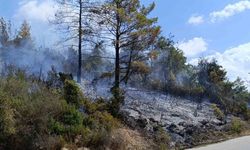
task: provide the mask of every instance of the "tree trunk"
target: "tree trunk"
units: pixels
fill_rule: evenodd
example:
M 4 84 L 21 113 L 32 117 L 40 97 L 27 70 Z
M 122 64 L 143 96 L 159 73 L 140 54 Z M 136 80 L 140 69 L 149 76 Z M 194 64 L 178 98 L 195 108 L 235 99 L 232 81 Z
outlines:
M 78 69 L 77 78 L 77 82 L 80 83 L 81 81 L 81 77 L 82 73 L 81 68 L 82 70 L 82 0 L 79 0 L 80 5 L 79 12 L 79 34 L 78 41 L 79 39 L 78 46 Z
M 126 85 L 127 85 L 131 71 L 132 59 L 133 50 L 131 50 L 129 56 L 129 60 L 127 68 L 126 73 L 122 80 L 121 79 L 121 83 L 123 80 Z
M 115 83 L 114 87 L 117 88 L 119 88 L 120 80 L 120 61 L 119 48 L 120 50 L 119 45 L 119 37 L 117 34 L 116 38 L 115 53 L 116 57 L 115 55 Z
M 120 18 L 118 13 L 117 12 L 116 19 L 116 32 L 115 47 L 115 83 L 114 87 L 115 89 L 119 89 L 120 85 L 120 53 L 119 55 L 120 51 Z M 119 4 L 117 2 L 116 6 L 117 4 L 117 8 L 119 8 Z

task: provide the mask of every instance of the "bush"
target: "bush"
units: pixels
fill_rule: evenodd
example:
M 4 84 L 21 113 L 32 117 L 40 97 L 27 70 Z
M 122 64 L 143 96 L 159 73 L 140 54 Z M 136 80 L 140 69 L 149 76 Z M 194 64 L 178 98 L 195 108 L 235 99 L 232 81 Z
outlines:
M 80 113 L 75 107 L 70 105 L 66 105 L 64 108 L 64 110 L 58 118 L 52 118 L 50 119 L 49 130 L 53 133 L 58 135 L 62 135 L 67 138 L 67 140 L 73 141 L 76 135 L 81 133 L 82 130 L 84 130 L 83 127 L 83 114 Z
M 108 103 L 106 102 L 101 98 L 97 99 L 99 100 L 94 101 L 90 101 L 87 99 L 83 99 L 83 103 L 82 101 L 84 109 L 84 110 L 86 113 L 91 114 L 98 111 L 107 111 L 109 106 L 108 107 Z
M 170 140 L 171 140 L 170 137 L 164 129 L 160 127 L 159 126 L 156 130 L 155 137 L 155 141 L 157 145 L 157 148 L 161 150 L 165 150 L 169 148 Z
M 5 93 L 0 92 L 0 134 L 0 142 L 1 144 L 3 139 L 13 134 L 15 134 L 16 131 L 15 126 L 16 120 L 15 122 L 14 115 L 14 111 L 12 107 L 11 102 L 4 94 Z
M 12 73 L 12 74 L 5 77 L 0 77 L 0 106 L 3 106 L 0 109 L 0 128 L 1 132 L 0 139 L 1 146 L 5 149 L 19 149 L 23 147 L 30 149 L 36 149 L 41 146 L 37 143 L 49 143 L 48 139 L 51 139 L 47 133 L 48 129 L 47 126 L 49 122 L 49 118 L 58 115 L 62 110 L 65 101 L 61 99 L 59 93 L 49 89 L 44 85 L 36 80 L 32 80 L 27 76 Z
M 0 77 L 0 149 L 21 149 L 25 147 L 25 149 L 59 149 L 68 142 L 76 146 L 93 146 L 101 147 L 106 141 L 110 135 L 111 130 L 119 126 L 119 121 L 107 112 L 110 108 L 108 103 L 101 99 L 94 101 L 89 101 L 88 99 L 84 99 L 78 86 L 74 81 L 66 80 L 65 83 L 64 88 L 52 87 L 48 87 L 47 84 L 25 75 L 20 75 L 12 73 L 12 74 L 5 77 Z
M 240 118 L 234 117 L 232 120 L 230 129 L 231 129 L 232 132 L 235 133 L 239 134 L 240 133 L 245 129 L 245 122 L 243 122 Z
M 65 80 L 64 85 L 64 97 L 66 101 L 70 104 L 74 104 L 76 106 L 80 106 L 81 93 L 80 89 L 75 82 L 76 81 L 70 80 Z
M 112 89 L 111 89 L 113 96 L 110 101 L 110 103 L 108 107 L 109 107 L 109 111 L 111 114 L 112 115 L 116 117 L 120 116 L 119 115 L 120 106 L 123 104 L 125 96 L 124 98 L 124 91 L 119 88 L 114 88 Z
M 218 119 L 223 120 L 223 118 L 226 116 L 224 114 L 219 107 L 218 108 L 216 104 L 212 104 L 211 106 L 212 110 L 213 108 L 214 114 Z

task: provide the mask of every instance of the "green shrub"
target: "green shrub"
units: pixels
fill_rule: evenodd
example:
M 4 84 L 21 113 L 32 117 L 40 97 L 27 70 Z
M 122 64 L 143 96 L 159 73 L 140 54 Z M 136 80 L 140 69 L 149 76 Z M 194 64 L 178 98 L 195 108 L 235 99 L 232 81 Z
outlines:
M 113 116 L 117 117 L 119 116 L 119 112 L 120 108 L 124 101 L 124 91 L 119 88 L 115 88 L 111 89 L 113 96 L 110 101 L 110 103 L 108 107 L 109 107 L 109 111 Z
M 82 94 L 76 83 L 74 81 L 66 80 L 63 88 L 53 87 L 48 87 L 47 84 L 24 75 L 20 75 L 12 73 L 12 75 L 4 77 L 0 77 L 0 145 L 0 149 L 19 149 L 24 147 L 27 149 L 59 149 L 64 145 L 68 143 L 73 143 L 77 140 L 77 145 L 82 146 L 102 146 L 107 138 L 110 134 L 111 130 L 119 126 L 119 121 L 107 112 L 110 108 L 108 103 L 101 99 L 94 101 L 89 101 L 88 99 L 84 99 Z M 79 110 L 83 107 L 83 113 Z
M 213 108 L 214 114 L 218 119 L 222 120 L 225 116 L 223 112 L 221 111 L 219 107 L 218 108 L 216 104 L 212 104 L 211 106 L 212 110 Z
M 84 99 L 82 103 L 83 103 L 83 106 L 86 112 L 86 113 L 91 114 L 97 111 L 107 111 L 108 109 L 108 103 L 106 102 L 101 98 L 97 99 L 99 100 L 93 101 L 89 101 L 88 99 Z
M 49 129 L 51 132 L 52 133 L 65 136 L 68 140 L 73 140 L 77 134 L 80 134 L 83 129 L 83 114 L 80 113 L 75 107 L 76 106 L 66 105 L 63 111 L 59 117 L 55 119 L 53 118 L 50 120 Z
M 248 109 L 246 114 L 246 118 L 249 122 L 250 118 L 250 109 Z
M 157 148 L 157 149 L 164 150 L 168 149 L 170 141 L 170 137 L 164 129 L 160 127 L 159 126 L 156 130 L 155 135 L 155 141 L 157 145 L 156 144 Z
M 64 85 L 64 97 L 66 101 L 70 104 L 75 104 L 73 105 L 78 106 L 80 105 L 81 93 L 80 89 L 75 82 L 76 81 L 70 80 L 65 80 Z
M 15 122 L 16 122 L 14 118 L 14 111 L 12 107 L 11 102 L 5 95 L 3 92 L 0 92 L 0 134 L 0 143 L 5 138 L 13 134 L 15 134 L 16 131 L 15 126 Z
M 0 106 L 3 106 L 0 109 L 0 125 L 1 135 L 0 133 L 1 142 L 0 142 L 4 149 L 20 149 L 21 147 L 25 147 L 28 149 L 37 149 L 39 143 L 50 142 L 45 139 L 53 139 L 47 134 L 48 128 L 49 118 L 56 116 L 62 112 L 65 101 L 61 99 L 59 93 L 48 89 L 45 85 L 41 83 L 36 80 L 32 80 L 27 76 L 23 74 L 13 74 L 4 77 L 0 77 Z
M 231 129 L 232 132 L 235 133 L 239 134 L 240 133 L 245 129 L 245 122 L 240 119 L 241 118 L 234 117 L 232 120 L 230 129 Z

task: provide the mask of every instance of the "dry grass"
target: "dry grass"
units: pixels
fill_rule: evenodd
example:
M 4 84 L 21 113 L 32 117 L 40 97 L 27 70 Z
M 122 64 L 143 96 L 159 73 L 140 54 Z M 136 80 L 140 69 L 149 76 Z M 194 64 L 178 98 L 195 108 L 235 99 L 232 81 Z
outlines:
M 145 137 L 140 133 L 138 131 L 129 129 L 124 127 L 125 128 L 120 128 L 113 131 L 111 135 L 110 143 L 109 145 L 110 149 L 115 150 L 148 150 L 153 149 L 153 141 Z

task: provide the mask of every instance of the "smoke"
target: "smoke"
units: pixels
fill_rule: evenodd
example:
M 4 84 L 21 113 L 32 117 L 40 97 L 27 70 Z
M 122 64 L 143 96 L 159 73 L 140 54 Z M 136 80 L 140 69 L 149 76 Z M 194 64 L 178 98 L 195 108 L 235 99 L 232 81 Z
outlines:
M 64 61 L 65 59 L 63 55 L 56 51 L 51 49 L 45 48 L 40 48 L 36 49 L 34 48 L 30 48 L 26 46 L 21 46 L 17 48 L 13 47 L 15 46 L 9 46 L 11 47 L 0 48 L 0 69 L 2 72 L 6 71 L 6 66 L 8 66 L 12 65 L 16 67 L 24 70 L 29 74 L 46 76 L 47 72 L 51 70 L 52 66 L 58 71 L 63 71 L 63 67 Z

